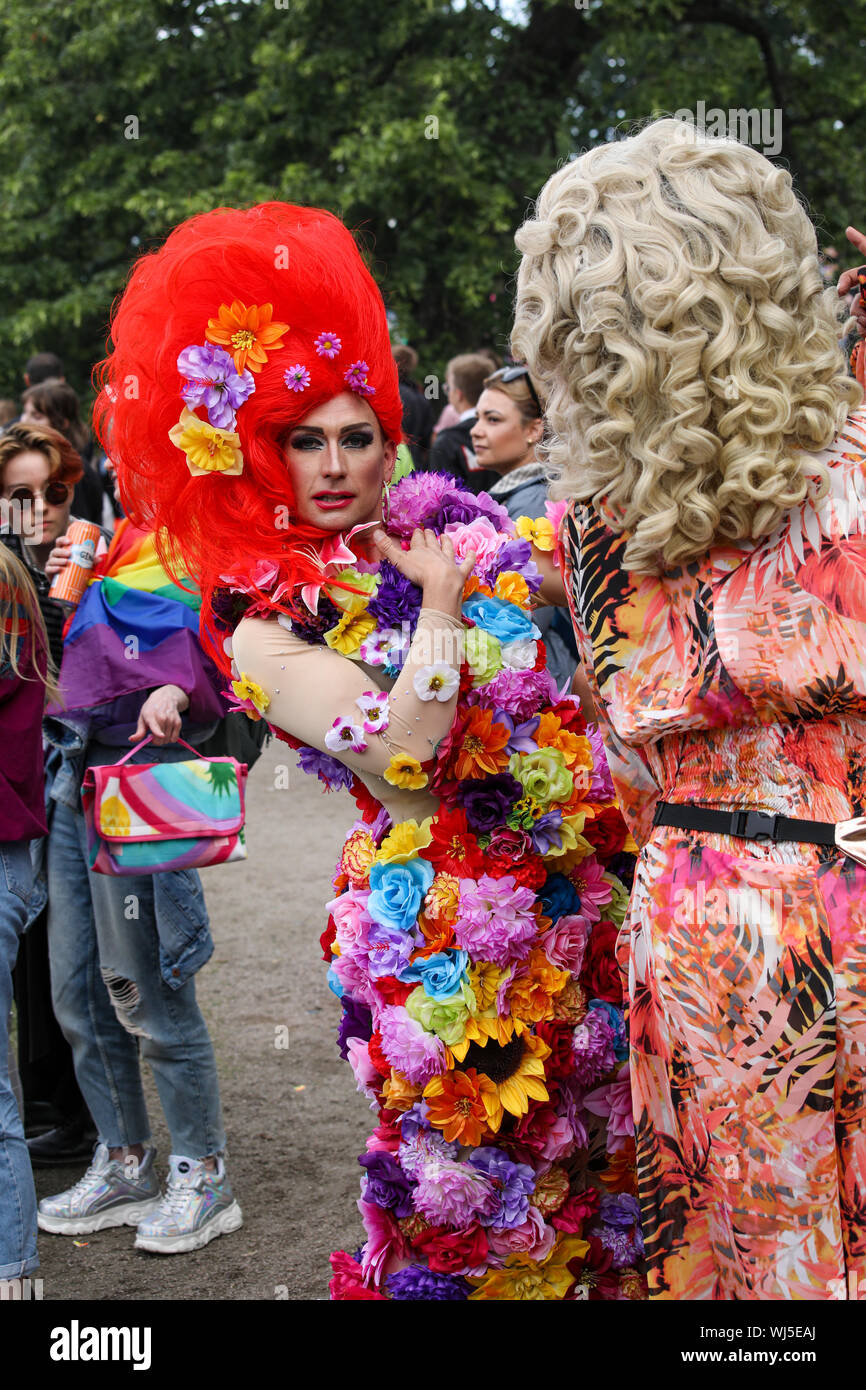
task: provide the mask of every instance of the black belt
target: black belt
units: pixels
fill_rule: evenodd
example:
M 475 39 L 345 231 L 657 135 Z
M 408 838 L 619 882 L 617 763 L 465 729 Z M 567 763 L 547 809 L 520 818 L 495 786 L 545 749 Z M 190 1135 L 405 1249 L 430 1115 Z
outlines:
M 653 819 L 653 825 L 716 833 L 747 839 L 768 839 L 774 841 L 798 841 L 823 845 L 836 845 L 836 823 L 791 818 L 781 815 L 752 810 L 718 811 L 703 807 L 659 801 Z

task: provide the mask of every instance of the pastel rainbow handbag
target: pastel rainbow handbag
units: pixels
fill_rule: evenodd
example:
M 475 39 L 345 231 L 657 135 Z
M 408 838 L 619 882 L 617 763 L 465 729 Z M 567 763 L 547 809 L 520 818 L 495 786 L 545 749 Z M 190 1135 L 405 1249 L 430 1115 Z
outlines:
M 82 783 L 82 799 L 87 829 L 89 866 L 96 872 L 114 875 L 134 875 L 203 867 L 247 858 L 244 835 L 245 791 L 248 766 L 231 757 L 204 758 L 183 739 L 176 740 L 194 754 L 194 760 L 127 764 L 130 757 L 152 740 L 149 735 L 116 763 L 88 768 Z

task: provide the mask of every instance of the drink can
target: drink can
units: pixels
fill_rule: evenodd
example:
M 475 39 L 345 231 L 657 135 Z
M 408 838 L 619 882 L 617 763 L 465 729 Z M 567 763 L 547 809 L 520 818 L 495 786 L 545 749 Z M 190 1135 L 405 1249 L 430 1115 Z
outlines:
M 76 607 L 89 584 L 101 531 L 97 524 L 75 519 L 69 526 L 66 534 L 73 542 L 69 561 L 65 568 L 54 576 L 49 591 L 49 598 L 72 607 Z

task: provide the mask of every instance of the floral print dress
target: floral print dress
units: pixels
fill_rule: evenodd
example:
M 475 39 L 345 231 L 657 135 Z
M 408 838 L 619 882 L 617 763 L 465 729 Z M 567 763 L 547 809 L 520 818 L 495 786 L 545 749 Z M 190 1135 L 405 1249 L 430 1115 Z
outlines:
M 632 1089 L 641 1208 L 651 1296 L 672 1299 L 866 1298 L 866 869 L 833 847 L 763 841 L 652 826 L 658 799 L 728 810 L 745 807 L 834 823 L 866 814 L 866 408 L 859 409 L 825 452 L 832 488 L 822 500 L 813 491 L 771 535 L 751 544 L 715 546 L 706 557 L 655 577 L 631 575 L 620 566 L 625 543 L 587 505 L 571 505 L 561 531 L 564 574 L 584 667 L 594 695 L 620 805 L 641 848 L 629 910 L 618 941 L 618 957 L 629 984 Z

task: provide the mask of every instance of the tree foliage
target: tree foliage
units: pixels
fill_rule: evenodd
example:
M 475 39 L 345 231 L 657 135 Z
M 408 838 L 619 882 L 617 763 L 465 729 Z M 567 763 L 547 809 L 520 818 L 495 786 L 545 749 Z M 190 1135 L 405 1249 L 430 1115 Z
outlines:
M 859 218 L 864 163 L 866 0 L 780 0 L 760 6 L 702 0 L 548 0 L 502 3 L 464 0 L 165 0 L 39 0 L 4 0 L 0 31 L 0 276 L 5 325 L 0 340 L 0 394 L 16 394 L 25 358 L 47 348 L 63 355 L 70 379 L 81 389 L 104 349 L 109 309 L 137 253 L 160 241 L 177 220 L 195 211 L 275 197 L 327 206 L 358 231 L 403 336 L 419 346 L 424 370 L 438 371 L 451 352 L 508 341 L 515 230 L 548 174 L 567 157 L 658 112 L 705 107 L 781 110 L 782 151 L 826 238 L 840 240 L 846 222 Z

